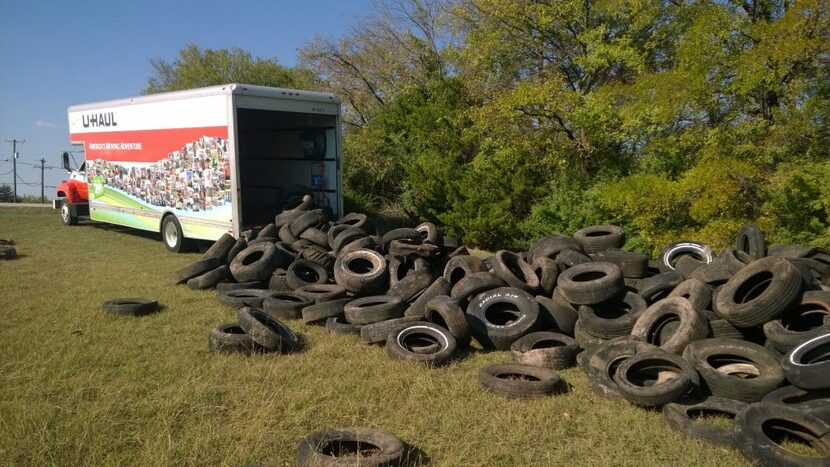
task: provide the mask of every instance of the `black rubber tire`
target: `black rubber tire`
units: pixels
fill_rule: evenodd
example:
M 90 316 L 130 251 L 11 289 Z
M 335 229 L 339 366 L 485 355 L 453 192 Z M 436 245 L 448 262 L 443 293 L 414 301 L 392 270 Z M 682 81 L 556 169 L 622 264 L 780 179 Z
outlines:
M 281 292 L 285 292 L 292 291 L 287 281 L 287 273 L 285 269 L 279 268 L 272 273 L 268 283 L 268 288 L 271 290 Z
M 230 264 L 237 255 L 247 247 L 247 241 L 244 237 L 239 237 L 228 252 L 227 256 L 224 261 L 226 264 Z
M 326 332 L 331 335 L 360 335 L 361 326 L 351 324 L 345 321 L 345 318 L 340 316 L 335 316 L 327 319 L 325 324 Z
M 718 315 L 739 327 L 749 327 L 761 325 L 776 318 L 798 301 L 803 289 L 803 283 L 798 269 L 785 259 L 768 257 L 756 261 L 745 267 L 731 278 L 719 292 L 715 301 Z
M 334 267 L 334 277 L 337 284 L 342 286 L 348 291 L 358 295 L 370 294 L 380 290 L 386 284 L 388 277 L 388 266 L 385 257 L 376 251 L 365 249 L 361 249 L 337 256 Z
M 239 283 L 234 281 L 230 279 L 227 281 L 219 282 L 215 287 L 215 291 L 219 294 L 230 291 L 234 290 L 247 289 L 265 289 L 266 283 L 259 281 Z
M 264 300 L 269 295 L 270 291 L 261 289 L 236 289 L 234 290 L 230 290 L 219 293 L 217 297 L 220 303 L 226 306 L 234 308 L 249 307 L 261 308 Z
M 528 262 L 533 263 L 539 258 L 545 257 L 553 260 L 562 251 L 568 249 L 583 252 L 581 244 L 575 238 L 558 235 L 549 235 L 540 239 L 529 248 L 527 255 Z
M 621 248 L 625 242 L 625 233 L 621 227 L 613 225 L 597 225 L 595 226 L 586 227 L 575 232 L 573 238 L 579 242 L 582 246 L 583 251 L 587 254 L 595 253 L 612 248 Z
M 800 303 L 786 310 L 782 316 L 763 325 L 764 333 L 768 340 L 779 352 L 786 353 L 801 343 L 824 334 L 830 333 L 830 323 L 826 322 L 830 314 L 830 292 L 820 291 L 807 291 L 801 298 Z
M 617 265 L 611 263 L 593 262 L 578 265 L 568 269 L 559 275 L 557 289 L 563 297 L 573 304 L 588 305 L 600 303 L 611 299 L 621 294 L 624 290 L 624 283 L 621 270 Z
M 731 247 L 725 247 L 720 253 L 716 259 L 712 264 L 719 264 L 723 266 L 728 270 L 730 275 L 735 274 L 746 265 L 759 258 L 755 258 L 744 252 Z
M 481 346 L 487 349 L 507 350 L 513 342 L 532 330 L 537 322 L 539 314 L 539 306 L 530 294 L 519 289 L 508 287 L 502 287 L 479 294 L 470 302 L 467 308 L 467 320 L 472 335 Z
M 701 340 L 690 343 L 684 352 L 683 357 L 694 364 L 712 395 L 750 403 L 759 401 L 764 395 L 781 385 L 784 380 L 784 374 L 778 361 L 769 351 L 760 345 L 740 340 L 719 338 Z M 745 379 L 742 375 L 751 376 Z
M 388 247 L 388 251 L 391 256 L 398 258 L 404 258 L 409 256 L 416 257 L 430 258 L 438 255 L 440 249 L 437 245 L 426 243 L 412 243 L 408 240 L 392 240 Z
M 316 303 L 322 303 L 346 297 L 346 289 L 340 285 L 334 284 L 311 284 L 295 289 L 294 292 L 312 299 Z
M 576 250 L 567 249 L 562 251 L 556 255 L 555 261 L 557 264 L 559 269 L 563 271 L 580 264 L 590 263 L 593 260 L 588 256 Z
M 580 348 L 587 350 L 592 350 L 611 340 L 595 336 L 592 335 L 585 330 L 580 320 L 577 320 L 574 327 L 574 337 Z
M 339 316 L 344 316 L 345 305 L 354 299 L 352 298 L 341 298 L 333 300 L 310 305 L 302 309 L 302 319 L 305 324 L 316 324 L 323 325 L 329 318 Z
M 240 326 L 254 341 L 265 349 L 271 351 L 285 353 L 295 350 L 298 346 L 299 340 L 295 333 L 276 318 L 273 317 L 261 310 L 249 307 L 241 308 L 237 313 L 237 318 Z
M 363 238 L 369 237 L 368 233 L 361 229 L 356 227 L 350 227 L 343 230 L 335 236 L 334 241 L 330 243 L 333 251 L 335 254 L 340 255 L 343 249 L 353 242 Z
M 606 342 L 595 349 L 587 362 L 586 376 L 593 391 L 598 395 L 605 398 L 616 398 L 621 397 L 613 378 L 620 364 L 632 356 L 656 349 L 653 345 L 641 341 L 637 338 L 632 336 L 623 336 Z
M 737 235 L 735 247 L 737 251 L 741 251 L 751 256 L 755 259 L 760 259 L 766 256 L 766 246 L 764 233 L 757 224 L 749 223 L 742 226 Z
M 383 251 L 387 252 L 389 248 L 389 244 L 394 240 L 399 240 L 403 239 L 408 240 L 413 243 L 422 243 L 422 238 L 421 234 L 418 230 L 410 228 L 398 228 L 387 232 L 381 238 L 380 245 Z
M 451 290 L 451 284 L 443 277 L 439 277 L 422 293 L 410 305 L 405 312 L 405 316 L 423 318 L 425 313 L 425 309 L 428 302 L 433 298 L 444 295 L 449 295 Z
M 330 248 L 328 237 L 325 232 L 317 228 L 311 228 L 305 229 L 299 237 L 299 238 L 308 240 L 315 244 L 327 249 Z
M 672 297 L 658 301 L 643 312 L 633 327 L 630 334 L 658 347 L 664 351 L 675 354 L 680 355 L 690 342 L 706 338 L 709 332 L 708 320 L 701 313 L 697 311 L 687 299 L 682 297 Z M 665 333 L 664 328 L 673 323 L 677 323 L 675 329 Z
M 219 239 L 215 241 L 207 251 L 203 254 L 202 259 L 211 258 L 219 258 L 222 262 L 226 261 L 228 254 L 236 243 L 236 239 L 231 235 L 225 232 Z
M 303 309 L 314 304 L 314 300 L 310 297 L 296 292 L 272 292 L 263 300 L 262 309 L 267 313 L 279 319 L 293 320 L 301 318 Z
M 805 390 L 793 385 L 787 385 L 772 391 L 763 397 L 762 402 L 778 404 L 784 405 L 810 414 L 817 417 L 830 424 L 830 389 L 814 390 Z
M 669 298 L 676 297 L 682 297 L 687 299 L 695 310 L 700 311 L 710 309 L 712 300 L 712 288 L 700 280 L 694 279 L 687 279 L 674 288 L 668 296 Z
M 280 240 L 279 239 L 275 237 L 271 237 L 257 236 L 256 238 L 248 241 L 248 246 L 254 245 L 260 243 L 270 243 L 274 244 L 278 242 Z
M 230 271 L 236 281 L 241 282 L 267 280 L 277 267 L 279 258 L 275 245 L 271 243 L 257 243 L 259 244 L 250 245 L 242 251 L 238 253 L 230 264 Z
M 675 268 L 674 270 L 679 273 L 685 278 L 691 278 L 696 270 L 708 264 L 695 258 L 691 255 L 681 255 L 674 264 Z
M 457 349 L 457 341 L 449 330 L 437 324 L 424 321 L 413 321 L 399 324 L 387 335 L 386 346 L 388 356 L 394 360 L 414 361 L 435 367 L 445 365 L 455 356 Z M 431 341 L 436 342 L 438 346 L 424 346 L 424 344 Z M 425 351 L 423 347 L 428 347 L 431 351 Z
M 466 276 L 453 286 L 450 293 L 451 298 L 459 302 L 462 306 L 475 296 L 481 293 L 508 285 L 504 281 L 493 273 L 488 272 L 472 273 Z
M 305 212 L 299 216 L 290 223 L 290 231 L 295 237 L 299 238 L 306 229 L 324 225 L 329 219 L 327 213 L 322 209 L 315 209 Z
M 370 296 L 356 299 L 351 301 L 345 306 L 344 311 L 346 319 L 350 324 L 359 325 L 365 325 L 378 322 L 402 317 L 404 312 L 404 302 L 399 297 L 388 295 L 382 295 L 378 296 Z
M 533 268 L 517 254 L 506 250 L 499 250 L 495 255 L 492 263 L 493 271 L 496 275 L 505 281 L 509 286 L 533 293 L 539 288 L 539 280 Z
M 427 268 L 410 272 L 406 277 L 389 287 L 387 294 L 400 297 L 404 301 L 409 301 L 415 298 L 424 291 L 432 284 L 434 277 Z
M 785 376 L 790 383 L 802 389 L 825 389 L 830 388 L 830 332 L 829 332 L 804 342 L 794 348 L 786 354 L 782 362 L 782 368 Z
M 403 317 L 373 323 L 361 326 L 360 329 L 360 336 L 362 341 L 366 344 L 385 344 L 389 334 L 399 325 L 403 323 L 418 321 L 418 319 Z
M 804 412 L 782 405 L 764 403 L 750 404 L 735 417 L 735 429 L 736 445 L 743 455 L 755 465 L 783 467 L 825 467 L 830 465 L 830 424 Z M 781 446 L 770 435 L 777 434 L 800 438 L 803 442 L 807 442 L 820 453 L 820 457 L 804 456 L 793 452 Z
M 729 338 L 742 340 L 744 337 L 741 330 L 732 325 L 729 321 L 720 319 L 709 319 L 709 332 L 708 337 L 713 338 Z
M 710 247 L 702 243 L 690 241 L 682 241 L 670 244 L 662 250 L 658 258 L 658 264 L 660 271 L 664 273 L 674 271 L 675 269 L 675 264 L 680 257 L 684 255 L 690 255 L 703 263 L 708 264 L 714 262 L 714 253 Z
M 486 272 L 486 269 L 481 259 L 471 255 L 461 255 L 450 258 L 445 267 L 443 273 L 443 277 L 453 286 L 465 277 L 478 272 Z
M 248 355 L 266 350 L 255 342 L 245 332 L 238 323 L 231 323 L 229 324 L 221 324 L 210 331 L 208 338 L 208 346 L 211 351 L 226 353 L 240 353 Z
M 631 292 L 627 292 L 622 295 L 610 300 L 601 303 L 590 305 L 581 305 L 578 309 L 579 320 L 583 329 L 593 336 L 605 339 L 610 339 L 621 336 L 631 334 L 632 329 L 642 314 L 646 311 L 647 307 L 645 300 L 637 294 Z
M 673 402 L 691 390 L 699 381 L 699 377 L 694 367 L 680 356 L 659 349 L 638 354 L 631 357 L 622 362 L 613 376 L 618 392 L 630 402 L 643 407 L 658 407 Z M 664 379 L 666 373 L 672 373 L 677 376 Z
M 443 239 L 440 231 L 434 223 L 430 222 L 424 222 L 414 227 L 421 235 L 423 243 L 428 243 L 436 245 L 441 245 Z
M 288 285 L 293 291 L 305 286 L 325 284 L 329 281 L 329 274 L 325 267 L 315 262 L 304 259 L 299 259 L 290 264 L 286 272 L 286 281 Z
M 692 404 L 669 403 L 664 406 L 662 412 L 662 418 L 667 425 L 689 437 L 707 442 L 714 445 L 728 447 L 736 447 L 733 424 L 728 428 L 722 427 L 712 423 L 697 421 L 700 416 L 721 415 L 728 417 L 734 425 L 734 417 L 747 407 L 746 403 L 729 399 L 717 397 L 710 397 L 701 402 Z
M 173 273 L 173 279 L 175 284 L 182 284 L 195 277 L 199 276 L 217 268 L 224 263 L 218 258 L 207 258 L 205 259 L 201 259 L 182 268 Z
M 479 383 L 490 392 L 506 397 L 508 399 L 527 399 L 540 397 L 552 394 L 562 390 L 562 381 L 557 371 L 547 368 L 517 364 L 493 364 L 482 368 L 479 372 Z
M 640 253 L 632 252 L 615 248 L 611 248 L 597 253 L 593 255 L 592 260 L 600 262 L 606 262 L 616 264 L 620 267 L 624 278 L 645 278 L 648 268 L 649 257 Z
M 157 312 L 160 309 L 159 304 L 156 300 L 136 297 L 130 297 L 128 298 L 118 298 L 107 301 L 103 303 L 103 310 L 115 314 L 127 316 L 143 316 Z
M 511 352 L 516 363 L 560 370 L 574 366 L 576 357 L 579 350 L 577 342 L 572 338 L 563 334 L 552 332 L 532 332 L 515 341 L 511 346 Z
M 297 449 L 297 465 L 303 467 L 336 466 L 358 465 L 368 467 L 374 467 L 402 465 L 406 448 L 403 442 L 392 434 L 371 428 L 351 427 L 344 427 L 315 432 L 305 437 L 300 443 Z M 366 449 L 366 454 L 356 456 L 352 448 L 357 449 L 359 453 Z M 343 457 L 338 457 L 341 448 Z
M 167 250 L 174 253 L 181 253 L 191 251 L 195 249 L 195 242 L 191 239 L 184 237 L 184 232 L 178 219 L 172 213 L 163 217 L 160 227 L 160 231 L 162 238 L 162 242 Z M 175 239 L 173 243 L 170 242 L 171 239 Z M 75 223 L 78 223 L 76 218 Z
M 289 244 L 293 244 L 300 239 L 292 233 L 290 227 L 290 223 L 281 226 L 278 232 L 278 238 L 283 242 Z
M 201 290 L 214 288 L 219 283 L 231 278 L 229 267 L 226 265 L 222 265 L 217 268 L 199 276 L 193 278 L 187 281 L 187 285 L 192 289 Z
M 465 313 L 456 301 L 445 295 L 439 295 L 428 301 L 424 309 L 424 319 L 429 322 L 434 323 L 447 329 L 453 336 L 460 346 L 465 347 L 469 345 L 471 340 L 471 336 L 469 327 Z
M 685 280 L 683 276 L 676 272 L 668 272 L 645 278 L 638 288 L 638 294 L 642 296 L 646 301 L 650 305 L 663 298 L 665 298 L 681 283 Z
M 372 230 L 371 221 L 366 214 L 350 212 L 346 214 L 334 222 L 335 226 L 343 225 L 347 227 L 352 227 L 361 228 L 368 233 Z
M 544 296 L 536 296 L 534 298 L 540 306 L 540 315 L 539 324 L 541 329 L 558 332 L 570 336 L 574 336 L 574 328 L 579 316 L 577 311 L 568 304 L 560 302 Z
M 559 265 L 555 260 L 545 257 L 539 257 L 530 265 L 539 281 L 539 290 L 541 294 L 551 296 L 556 286 L 559 273 Z

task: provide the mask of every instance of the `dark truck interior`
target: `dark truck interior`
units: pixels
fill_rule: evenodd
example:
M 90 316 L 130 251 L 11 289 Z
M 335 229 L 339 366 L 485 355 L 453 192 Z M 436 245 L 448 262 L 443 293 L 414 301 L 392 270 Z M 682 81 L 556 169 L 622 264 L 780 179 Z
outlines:
M 328 206 L 337 214 L 336 194 L 337 186 L 336 116 L 241 108 L 237 112 L 239 174 L 240 178 L 241 225 L 246 229 L 264 226 L 274 221 L 274 217 L 283 210 L 298 206 L 305 194 L 311 194 L 320 207 Z

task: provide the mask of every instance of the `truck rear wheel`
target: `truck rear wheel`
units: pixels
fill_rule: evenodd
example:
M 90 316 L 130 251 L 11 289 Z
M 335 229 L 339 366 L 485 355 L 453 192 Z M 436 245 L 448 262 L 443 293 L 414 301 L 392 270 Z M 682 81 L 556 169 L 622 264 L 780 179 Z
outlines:
M 162 240 L 168 250 L 175 253 L 188 251 L 189 248 L 192 242 L 184 237 L 183 231 L 181 225 L 175 215 L 171 215 L 165 216 L 162 222 L 161 230 Z
M 78 222 L 78 216 L 74 213 L 69 201 L 65 200 L 61 203 L 60 212 L 61 221 L 65 225 L 76 225 Z

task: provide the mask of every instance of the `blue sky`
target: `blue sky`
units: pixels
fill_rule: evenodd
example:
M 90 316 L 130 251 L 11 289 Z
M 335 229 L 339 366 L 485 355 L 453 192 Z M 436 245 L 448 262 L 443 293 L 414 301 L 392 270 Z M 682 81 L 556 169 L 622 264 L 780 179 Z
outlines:
M 18 176 L 35 187 L 18 182 L 18 194 L 40 194 L 40 169 L 25 164 L 38 164 L 42 156 L 48 166 L 58 166 L 60 152 L 73 149 L 68 143 L 66 108 L 70 105 L 80 104 L 139 95 L 151 73 L 150 59 L 160 57 L 170 60 L 188 43 L 212 49 L 239 47 L 261 58 L 274 58 L 284 65 L 294 65 L 299 48 L 319 34 L 336 38 L 372 10 L 372 0 L 239 1 L 235 2 L 155 0 L 110 1 L 90 0 L 0 0 L 0 184 L 12 184 L 11 161 L 12 146 L 6 139 L 26 140 L 19 148 Z M 46 170 L 46 185 L 56 186 L 64 177 L 63 169 Z M 47 197 L 55 190 L 46 188 Z

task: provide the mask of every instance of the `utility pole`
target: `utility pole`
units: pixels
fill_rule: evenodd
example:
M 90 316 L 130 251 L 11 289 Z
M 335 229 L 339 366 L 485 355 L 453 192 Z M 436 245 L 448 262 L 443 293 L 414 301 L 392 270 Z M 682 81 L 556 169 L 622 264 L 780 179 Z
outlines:
M 45 204 L 45 197 L 44 193 L 45 193 L 44 179 L 45 159 L 41 157 L 40 163 L 41 161 L 41 204 Z
M 12 156 L 13 164 L 13 185 L 14 189 L 13 194 L 13 202 L 16 203 L 17 201 L 17 190 L 16 192 L 17 184 L 16 165 L 16 161 L 18 154 L 16 150 L 16 146 L 18 143 L 23 144 L 25 143 L 25 140 L 21 140 L 11 139 L 13 140 L 6 139 L 6 142 L 11 142 L 13 145 L 13 158 Z

